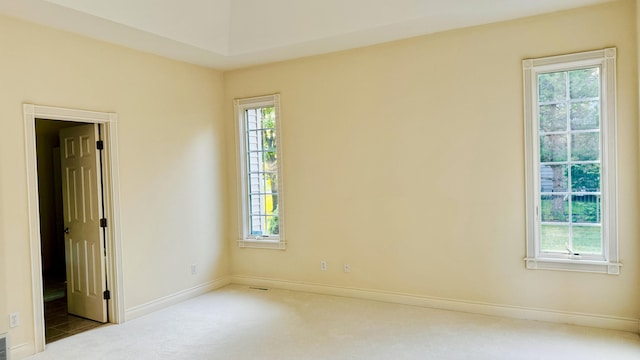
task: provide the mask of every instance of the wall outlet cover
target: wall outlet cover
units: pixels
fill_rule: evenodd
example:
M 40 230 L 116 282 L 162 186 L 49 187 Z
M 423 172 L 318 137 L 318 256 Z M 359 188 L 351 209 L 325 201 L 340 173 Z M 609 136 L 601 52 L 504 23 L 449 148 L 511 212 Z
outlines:
M 17 313 L 11 313 L 10 316 L 10 327 L 13 328 L 19 326 L 20 322 L 19 315 L 19 313 L 15 312 Z

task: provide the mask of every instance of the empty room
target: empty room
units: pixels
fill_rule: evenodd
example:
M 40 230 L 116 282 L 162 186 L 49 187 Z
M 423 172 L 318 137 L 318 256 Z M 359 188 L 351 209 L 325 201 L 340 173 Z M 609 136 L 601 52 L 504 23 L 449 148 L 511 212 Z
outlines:
M 90 0 L 0 0 L 0 359 L 640 359 L 640 158 L 639 133 L 640 5 L 638 0 L 392 0 Z

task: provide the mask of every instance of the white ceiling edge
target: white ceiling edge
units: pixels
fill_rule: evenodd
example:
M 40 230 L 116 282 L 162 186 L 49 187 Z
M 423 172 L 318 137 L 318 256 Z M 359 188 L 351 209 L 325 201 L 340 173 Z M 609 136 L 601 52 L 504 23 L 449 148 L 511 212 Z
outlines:
M 216 53 L 227 55 L 229 48 L 231 21 L 231 0 L 68 0 L 40 0 L 40 2 L 53 4 L 127 26 L 131 28 L 143 31 L 180 42 Z
M 131 49 L 149 53 L 176 60 L 206 67 L 225 69 L 233 66 L 226 56 L 147 32 L 57 5 L 37 0 L 0 0 L 0 13 L 53 28 L 66 31 L 99 40 L 123 46 Z
M 474 19 L 471 11 L 464 12 L 456 19 L 419 19 L 356 32 L 315 39 L 294 44 L 288 44 L 275 48 L 256 49 L 242 53 L 227 55 L 214 52 L 118 23 L 42 0 L 0 0 L 0 12 L 15 17 L 47 26 L 164 57 L 201 66 L 222 70 L 228 70 L 351 49 L 440 32 L 533 16 L 553 11 L 561 11 L 577 7 L 569 5 L 562 8 L 536 8 L 535 12 L 530 9 L 522 14 L 502 13 L 497 9 L 490 17 L 485 16 L 482 20 Z M 617 0 L 582 0 L 582 7 Z

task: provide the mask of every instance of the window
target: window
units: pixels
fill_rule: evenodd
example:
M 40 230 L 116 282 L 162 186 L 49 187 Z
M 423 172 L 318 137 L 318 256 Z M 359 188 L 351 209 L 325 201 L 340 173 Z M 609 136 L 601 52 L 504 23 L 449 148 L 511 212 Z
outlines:
M 239 246 L 244 247 L 251 247 L 285 249 L 284 235 L 282 181 L 282 163 L 280 133 L 279 94 L 260 97 L 234 100 L 237 128 L 239 176 L 239 203 L 240 235 Z
M 615 70 L 616 48 L 551 57 L 524 60 L 525 137 L 527 204 L 527 247 L 526 266 L 530 269 L 554 269 L 619 274 L 616 216 L 616 150 Z

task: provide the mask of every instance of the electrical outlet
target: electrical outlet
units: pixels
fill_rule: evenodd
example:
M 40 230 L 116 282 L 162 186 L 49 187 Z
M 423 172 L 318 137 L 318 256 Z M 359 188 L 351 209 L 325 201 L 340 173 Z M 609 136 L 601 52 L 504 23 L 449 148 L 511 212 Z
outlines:
M 344 264 L 344 271 L 345 273 L 349 273 L 351 271 L 351 267 L 350 264 Z
M 197 273 L 197 268 L 196 264 L 191 264 L 191 273 L 192 275 L 196 275 Z
M 320 265 L 320 269 L 323 271 L 326 271 L 327 269 L 327 262 L 324 260 L 322 260 Z
M 10 316 L 10 327 L 13 328 L 19 326 L 20 322 L 19 315 L 19 313 L 15 312 L 17 313 L 11 313 Z

